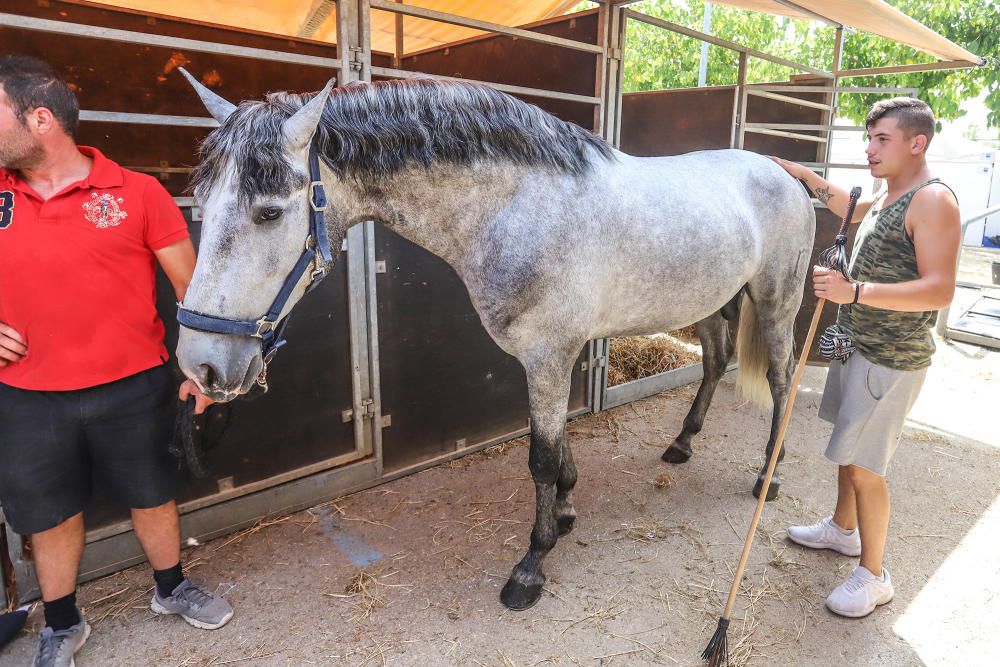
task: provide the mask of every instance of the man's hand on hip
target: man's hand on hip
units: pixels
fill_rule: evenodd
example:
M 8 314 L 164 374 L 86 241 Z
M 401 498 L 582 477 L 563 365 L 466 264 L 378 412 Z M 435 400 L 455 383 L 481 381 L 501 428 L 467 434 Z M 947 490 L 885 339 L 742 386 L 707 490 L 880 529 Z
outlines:
M 190 395 L 196 398 L 195 414 L 201 414 L 211 405 L 216 402 L 202 395 L 193 381 L 187 379 L 180 385 L 178 394 L 179 400 L 186 401 Z
M 10 363 L 20 361 L 27 353 L 27 347 L 23 338 L 15 329 L 0 321 L 0 368 L 4 367 Z

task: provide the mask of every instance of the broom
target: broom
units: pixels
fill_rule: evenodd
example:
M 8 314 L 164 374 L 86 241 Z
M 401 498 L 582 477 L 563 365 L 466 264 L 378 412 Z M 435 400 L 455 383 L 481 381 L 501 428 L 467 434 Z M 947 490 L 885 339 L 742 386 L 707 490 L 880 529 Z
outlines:
M 717 628 L 701 657 L 708 662 L 709 667 L 717 667 L 724 663 L 729 666 L 728 640 L 727 635 L 731 616 L 757 526 L 767 497 L 767 493 L 783 442 L 794 404 L 799 384 L 826 299 L 819 298 L 810 324 L 803 348 L 794 373 L 781 424 L 769 458 L 765 476 L 754 513 L 750 523 L 740 559 L 723 613 L 719 620 Z M 847 278 L 846 232 L 861 193 L 861 187 L 855 187 L 851 190 L 849 204 L 834 246 L 823 251 L 818 259 L 821 267 L 838 270 Z

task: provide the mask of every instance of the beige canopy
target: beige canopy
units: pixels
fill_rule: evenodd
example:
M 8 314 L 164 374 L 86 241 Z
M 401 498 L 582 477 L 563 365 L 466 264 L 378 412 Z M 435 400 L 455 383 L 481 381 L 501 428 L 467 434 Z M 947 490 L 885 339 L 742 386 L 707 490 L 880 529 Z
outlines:
M 178 0 L 97 0 L 103 4 L 276 34 L 336 42 L 335 2 L 330 0 Z M 974 64 L 979 60 L 976 56 L 880 0 L 797 0 L 790 2 L 779 0 L 719 0 L 725 4 L 768 13 L 805 18 L 823 17 L 833 22 L 882 36 L 926 52 L 941 60 L 957 60 Z M 405 4 L 509 26 L 517 26 L 566 13 L 579 4 L 579 0 L 404 0 Z M 484 33 L 469 28 L 408 16 L 403 18 L 403 53 L 411 53 L 448 44 Z M 374 50 L 391 53 L 395 51 L 396 17 L 393 13 L 374 10 L 372 14 L 372 46 Z
M 822 17 L 832 22 L 881 36 L 912 47 L 945 61 L 963 61 L 976 65 L 980 58 L 881 0 L 795 0 L 791 1 L 771 0 L 714 0 L 720 3 L 756 11 L 805 19 Z

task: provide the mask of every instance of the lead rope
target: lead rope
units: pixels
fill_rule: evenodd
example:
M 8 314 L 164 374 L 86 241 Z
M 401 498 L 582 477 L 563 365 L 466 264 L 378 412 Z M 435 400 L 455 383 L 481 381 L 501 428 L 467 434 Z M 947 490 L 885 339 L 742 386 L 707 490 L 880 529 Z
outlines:
M 205 479 L 210 475 L 206 464 L 207 454 L 219 444 L 228 428 L 231 418 L 231 410 L 228 404 L 213 404 L 200 416 L 194 414 L 196 400 L 194 396 L 190 396 L 178 408 L 175 420 L 173 437 L 168 450 L 178 461 L 180 467 L 186 465 L 192 476 L 197 479 Z M 211 428 L 213 424 L 219 424 L 215 428 Z

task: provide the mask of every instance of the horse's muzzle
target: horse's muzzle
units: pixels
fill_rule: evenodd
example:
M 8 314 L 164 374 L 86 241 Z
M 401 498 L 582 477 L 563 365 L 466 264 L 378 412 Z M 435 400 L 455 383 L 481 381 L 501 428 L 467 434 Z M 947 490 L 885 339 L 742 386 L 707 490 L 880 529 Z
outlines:
M 263 367 L 259 339 L 243 336 L 209 333 L 191 330 L 181 327 L 177 351 L 178 363 L 183 374 L 193 381 L 205 396 L 217 402 L 227 402 L 249 392 L 253 387 Z

